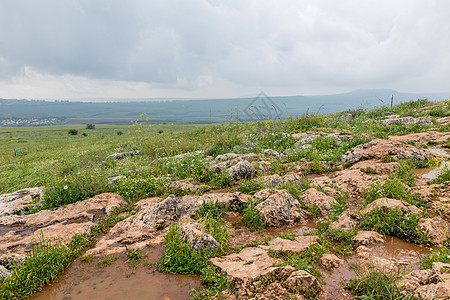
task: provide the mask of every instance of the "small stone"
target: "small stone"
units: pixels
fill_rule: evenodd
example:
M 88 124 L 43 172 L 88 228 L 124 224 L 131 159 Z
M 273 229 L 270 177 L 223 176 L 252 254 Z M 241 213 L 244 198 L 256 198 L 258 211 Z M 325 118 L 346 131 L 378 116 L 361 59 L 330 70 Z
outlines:
M 356 235 L 353 239 L 353 241 L 362 245 L 367 246 L 371 246 L 379 244 L 384 242 L 384 236 L 375 231 L 358 231 Z

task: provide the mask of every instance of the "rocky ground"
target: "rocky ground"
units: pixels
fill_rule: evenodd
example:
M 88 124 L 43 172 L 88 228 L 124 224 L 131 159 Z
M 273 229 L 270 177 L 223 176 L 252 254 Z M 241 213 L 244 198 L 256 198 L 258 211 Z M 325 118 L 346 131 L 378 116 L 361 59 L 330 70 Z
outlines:
M 395 180 L 389 177 L 401 168 L 399 161 L 423 162 L 432 159 L 446 160 L 444 156 L 432 152 L 421 146 L 447 142 L 450 136 L 448 132 L 427 131 L 419 133 L 380 139 L 373 138 L 369 142 L 355 147 L 340 157 L 338 162 L 320 162 L 321 172 L 310 172 L 310 161 L 287 162 L 283 159 L 289 153 L 281 153 L 268 149 L 259 154 L 240 154 L 230 153 L 214 157 L 207 169 L 216 172 L 225 171 L 236 186 L 226 189 L 214 189 L 190 179 L 171 182 L 171 187 L 183 190 L 188 195 L 147 198 L 135 203 L 135 213 L 119 222 L 106 234 L 101 236 L 96 244 L 86 252 L 86 256 L 101 257 L 123 252 L 130 248 L 139 249 L 152 245 L 165 243 L 164 236 L 173 224 L 178 224 L 177 231 L 182 242 L 188 243 L 192 251 L 218 251 L 208 257 L 208 264 L 226 276 L 229 284 L 213 297 L 229 299 L 350 299 L 354 297 L 343 287 L 365 270 L 375 269 L 384 272 L 401 274 L 396 283 L 400 293 L 419 299 L 450 298 L 450 264 L 435 262 L 427 269 L 421 269 L 420 255 L 432 250 L 417 250 L 414 245 L 403 241 L 394 247 L 399 255 L 395 256 L 384 250 L 392 239 L 380 229 L 365 223 L 370 216 L 389 211 L 396 212 L 398 218 L 407 220 L 411 216 L 418 216 L 417 230 L 426 241 L 423 245 L 434 250 L 447 244 L 450 234 L 450 182 L 429 184 L 421 175 L 416 175 L 415 184 L 400 183 L 407 195 L 415 195 L 415 198 L 395 199 L 380 192 L 378 197 L 369 201 L 367 191 L 377 183 L 381 192 L 384 183 Z M 125 201 L 121 196 L 111 193 L 103 194 L 53 210 L 42 210 L 31 215 L 25 212 L 38 205 L 43 192 L 43 188 L 31 188 L 0 196 L 0 270 L 6 277 L 30 253 L 33 243 L 44 237 L 55 243 L 67 243 L 75 233 L 89 232 L 91 227 Z M 221 227 L 226 229 L 226 242 L 217 240 L 210 228 L 198 218 L 198 211 L 208 205 L 226 208 L 220 217 Z M 339 142 L 351 139 L 352 135 L 335 133 L 301 133 L 294 135 L 298 140 L 296 147 L 308 148 L 312 140 L 321 134 L 334 138 Z M 248 194 L 238 191 L 239 182 L 256 183 L 259 189 Z M 384 122 L 386 126 L 397 122 L 425 122 L 427 121 L 388 119 Z M 249 207 L 253 207 L 256 219 L 248 221 Z M 252 231 L 252 226 L 260 217 L 262 225 Z M 347 233 L 350 239 L 338 239 Z M 273 171 L 274 164 L 280 171 Z M 419 239 L 410 238 L 411 243 Z M 306 183 L 308 187 L 298 188 Z

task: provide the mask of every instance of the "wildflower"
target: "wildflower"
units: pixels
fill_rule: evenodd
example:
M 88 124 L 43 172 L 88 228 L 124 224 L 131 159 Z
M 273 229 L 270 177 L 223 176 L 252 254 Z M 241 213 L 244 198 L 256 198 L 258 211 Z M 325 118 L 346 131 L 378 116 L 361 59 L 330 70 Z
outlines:
M 64 187 L 64 190 L 67 190 L 68 188 L 68 186 L 66 184 Z

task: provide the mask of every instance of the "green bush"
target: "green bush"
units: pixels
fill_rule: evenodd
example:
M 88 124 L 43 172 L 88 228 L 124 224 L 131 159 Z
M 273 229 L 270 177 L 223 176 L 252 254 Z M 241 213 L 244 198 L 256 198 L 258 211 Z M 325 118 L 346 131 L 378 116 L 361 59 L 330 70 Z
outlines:
M 363 221 L 360 223 L 359 228 L 369 230 L 373 230 L 385 235 L 389 235 L 396 236 L 407 241 L 423 245 L 429 245 L 429 241 L 425 233 L 417 229 L 420 217 L 416 214 L 404 214 L 401 208 L 391 209 L 380 208 L 376 207 L 364 217 Z
M 68 134 L 71 135 L 77 135 L 78 134 L 78 130 L 74 129 L 72 129 L 68 131 Z
M 157 269 L 162 272 L 173 273 L 188 274 L 190 273 L 199 274 L 201 270 L 207 266 L 207 258 L 210 253 L 205 250 L 196 251 L 191 249 L 188 243 L 182 241 L 179 234 L 179 225 L 173 222 L 165 236 L 165 250 L 157 263 Z

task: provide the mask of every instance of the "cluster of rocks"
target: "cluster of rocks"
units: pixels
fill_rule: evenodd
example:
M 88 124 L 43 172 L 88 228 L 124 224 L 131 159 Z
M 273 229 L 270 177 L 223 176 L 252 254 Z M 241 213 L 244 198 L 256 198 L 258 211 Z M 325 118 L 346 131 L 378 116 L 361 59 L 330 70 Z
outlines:
M 40 204 L 43 194 L 43 187 L 35 187 L 33 188 L 28 188 L 24 189 L 8 194 L 0 195 L 0 217 L 8 215 L 18 214 L 22 214 L 30 209 L 34 208 Z
M 232 180 L 235 181 L 250 179 L 258 173 L 264 175 L 269 173 L 272 168 L 270 162 L 262 160 L 258 162 L 258 155 L 253 153 L 247 154 L 241 154 L 230 153 L 226 154 L 217 156 L 215 160 L 220 162 L 207 167 L 207 170 L 217 172 L 215 173 L 220 173 L 225 171 Z
M 422 117 L 415 118 L 413 117 L 401 117 L 398 115 L 391 115 L 387 117 L 383 120 L 378 121 L 385 126 L 398 125 L 415 124 L 423 126 L 433 126 L 433 123 L 432 123 L 430 118 Z

